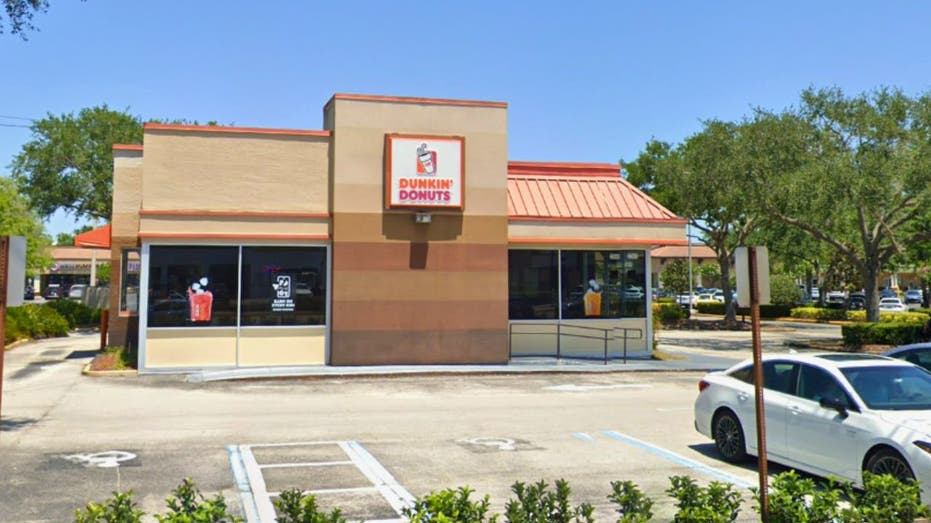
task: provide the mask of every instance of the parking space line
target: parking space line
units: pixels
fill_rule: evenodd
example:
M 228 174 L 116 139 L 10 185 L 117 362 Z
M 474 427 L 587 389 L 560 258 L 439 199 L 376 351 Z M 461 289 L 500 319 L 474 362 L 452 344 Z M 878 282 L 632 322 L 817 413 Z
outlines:
M 369 486 L 308 490 L 303 491 L 303 495 L 315 495 L 378 492 L 391 507 L 398 516 L 402 515 L 404 509 L 413 505 L 415 499 L 358 441 L 314 441 L 312 442 L 272 443 L 244 445 L 231 445 L 227 447 L 234 475 L 242 500 L 248 523 L 272 523 L 276 521 L 276 513 L 272 499 L 280 496 L 281 492 L 268 491 L 263 473 L 264 469 L 277 469 L 316 468 L 352 465 L 370 482 Z M 311 446 L 327 446 L 338 446 L 350 460 L 346 460 L 259 464 L 252 449 Z M 403 518 L 372 521 L 367 523 L 404 523 Z
M 677 464 L 705 474 L 725 482 L 733 484 L 741 488 L 749 489 L 755 486 L 755 484 L 727 472 L 719 470 L 704 464 L 662 448 L 648 443 L 633 437 L 614 431 L 602 431 L 603 434 L 614 439 L 640 448 L 662 458 Z
M 239 447 L 234 445 L 229 445 L 226 447 L 228 453 L 234 478 L 246 518 L 246 523 L 260 523 L 256 502 L 252 492 L 247 474 L 244 468 L 244 465 Z
M 329 462 L 310 462 L 288 463 L 264 464 L 259 465 L 259 469 L 274 468 L 288 468 L 311 467 L 322 467 L 346 465 L 352 465 L 353 461 L 331 461 Z
M 270 497 L 268 494 L 264 478 L 249 445 L 240 445 L 240 450 L 242 457 L 253 498 L 257 508 L 259 523 L 271 523 L 276 521 L 276 513 Z

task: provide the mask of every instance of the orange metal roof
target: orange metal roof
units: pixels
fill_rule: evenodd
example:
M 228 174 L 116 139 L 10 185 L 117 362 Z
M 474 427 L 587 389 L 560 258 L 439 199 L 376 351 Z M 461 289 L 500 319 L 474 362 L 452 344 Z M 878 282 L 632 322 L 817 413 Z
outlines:
M 107 225 L 79 234 L 75 238 L 74 245 L 78 247 L 96 247 L 109 249 L 111 245 L 111 227 L 109 223 Z
M 662 222 L 685 223 L 685 219 L 680 218 L 622 178 L 619 165 L 606 164 L 520 162 L 509 162 L 508 187 L 508 217 L 513 220 L 630 222 Z

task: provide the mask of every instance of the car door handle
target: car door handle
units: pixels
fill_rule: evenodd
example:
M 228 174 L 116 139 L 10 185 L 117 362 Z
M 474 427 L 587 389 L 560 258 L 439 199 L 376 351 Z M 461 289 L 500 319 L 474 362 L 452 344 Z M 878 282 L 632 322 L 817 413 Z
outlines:
M 745 401 L 750 397 L 748 393 L 741 392 L 739 393 L 738 394 L 738 399 L 741 401 Z
M 797 415 L 796 416 L 800 414 L 800 407 L 797 405 L 792 405 L 790 408 L 791 411 L 793 415 Z

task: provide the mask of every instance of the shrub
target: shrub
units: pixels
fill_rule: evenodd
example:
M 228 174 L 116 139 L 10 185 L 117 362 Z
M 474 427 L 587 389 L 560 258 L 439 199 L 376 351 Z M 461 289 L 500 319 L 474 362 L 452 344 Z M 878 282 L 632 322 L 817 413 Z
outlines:
M 929 316 L 922 312 L 880 312 L 880 322 L 921 322 L 928 321 Z M 866 322 L 866 311 L 849 311 L 845 314 L 848 320 L 858 322 Z
M 235 523 L 241 520 L 230 515 L 225 501 L 222 495 L 218 493 L 213 499 L 206 499 L 196 486 L 191 478 L 185 478 L 181 483 L 166 500 L 169 511 L 164 515 L 155 515 L 156 520 L 160 523 L 205 523 L 224 522 Z
M 571 490 L 567 481 L 560 479 L 555 482 L 556 492 L 547 490 L 547 484 L 542 480 L 529 486 L 519 482 L 514 483 L 511 488 L 517 498 L 508 501 L 505 508 L 506 520 L 510 523 L 594 523 L 593 515 L 594 509 L 591 505 L 586 503 L 573 507 L 568 500 Z
M 403 509 L 403 515 L 412 523 L 454 522 L 469 523 L 481 523 L 485 522 L 494 523 L 497 519 L 497 514 L 487 518 L 490 503 L 487 495 L 480 501 L 473 501 L 468 498 L 474 491 L 467 487 L 461 487 L 455 490 L 447 489 L 437 492 L 432 492 L 426 496 L 415 500 L 413 506 Z
M 329 514 L 319 510 L 314 495 L 304 495 L 300 489 L 289 489 L 281 492 L 273 504 L 276 510 L 278 523 L 347 523 L 339 509 L 333 509 Z
M 760 318 L 782 318 L 791 316 L 792 306 L 786 305 L 764 304 L 766 305 L 760 305 Z M 750 316 L 751 312 L 749 307 L 737 307 L 737 315 L 744 316 Z
M 102 504 L 89 502 L 83 511 L 79 509 L 75 511 L 75 523 L 141 523 L 144 513 L 136 508 L 136 503 L 132 501 L 133 491 L 122 492 L 112 492 L 113 496 Z
M 673 519 L 674 523 L 730 523 L 735 521 L 739 513 L 742 500 L 739 494 L 732 485 L 715 481 L 711 482 L 708 487 L 704 488 L 698 486 L 694 479 L 686 476 L 674 476 L 670 478 L 672 485 L 666 492 L 677 500 L 678 511 Z
M 675 303 L 669 304 L 661 304 L 654 308 L 654 315 L 658 317 L 660 321 L 665 324 L 673 324 L 685 319 L 688 318 L 689 314 L 687 310 Z
M 801 301 L 803 297 L 803 293 L 796 283 L 794 278 L 786 274 L 773 274 L 770 278 L 770 290 L 771 302 L 778 305 L 791 306 Z
M 879 323 L 854 323 L 842 326 L 842 335 L 846 346 L 857 347 L 870 344 L 895 345 L 902 345 L 922 341 L 925 327 L 923 323 L 905 322 L 881 322 Z
M 60 299 L 47 302 L 42 305 L 54 310 L 68 321 L 69 328 L 73 329 L 78 326 L 90 326 L 99 325 L 100 321 L 100 311 L 89 307 L 80 302 L 67 299 Z
M 798 307 L 791 309 L 790 316 L 793 318 L 815 320 L 821 322 L 847 320 L 846 311 L 839 309 L 835 309 L 815 307 Z
M 920 486 L 914 481 L 904 483 L 890 475 L 875 475 L 864 471 L 864 489 L 862 494 L 851 491 L 850 494 L 852 507 L 850 511 L 852 516 L 846 521 L 861 521 L 883 523 L 911 523 L 917 518 L 929 515 L 929 508 L 920 501 Z
M 826 488 L 819 489 L 813 479 L 800 477 L 797 472 L 791 470 L 775 476 L 771 482 L 768 499 L 769 503 L 769 522 L 774 523 L 831 523 L 839 520 L 842 509 L 840 504 L 842 493 L 835 482 L 829 482 Z M 752 489 L 754 493 L 753 499 L 756 501 L 755 510 L 761 513 L 761 499 L 759 495 L 759 489 Z M 844 490 L 850 490 L 848 485 Z
M 723 315 L 725 312 L 725 308 L 724 304 L 716 301 L 700 301 L 696 303 L 695 308 L 701 313 L 706 314 L 710 314 Z
M 17 337 L 12 339 L 56 337 L 66 336 L 69 330 L 67 321 L 52 309 L 34 304 L 28 304 L 23 306 L 7 308 L 7 325 L 15 325 L 14 331 L 4 336 L 9 342 L 11 333 Z
M 619 515 L 618 523 L 647 523 L 653 516 L 652 510 L 653 502 L 650 498 L 646 497 L 632 481 L 615 481 L 611 482 L 612 494 L 607 498 L 617 506 L 616 510 Z
M 661 297 L 654 301 L 654 303 L 663 304 L 672 304 L 676 303 L 676 299 L 673 297 Z

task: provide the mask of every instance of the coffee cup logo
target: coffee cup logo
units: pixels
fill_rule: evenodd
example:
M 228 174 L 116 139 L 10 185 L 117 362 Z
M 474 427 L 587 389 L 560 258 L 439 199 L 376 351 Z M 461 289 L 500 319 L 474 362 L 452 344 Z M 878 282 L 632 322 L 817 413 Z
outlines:
M 436 162 L 437 156 L 435 150 L 427 150 L 427 143 L 422 143 L 417 149 L 417 174 L 420 175 L 434 176 L 436 173 Z

